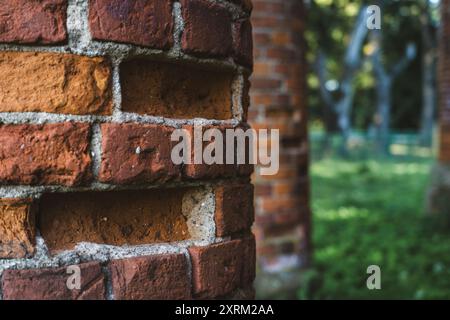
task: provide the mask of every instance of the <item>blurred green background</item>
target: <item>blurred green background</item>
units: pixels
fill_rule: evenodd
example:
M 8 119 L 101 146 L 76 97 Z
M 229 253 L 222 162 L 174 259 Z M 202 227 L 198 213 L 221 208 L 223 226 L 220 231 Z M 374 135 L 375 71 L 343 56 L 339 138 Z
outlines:
M 310 122 L 310 138 L 313 228 L 313 255 L 311 267 L 300 275 L 302 286 L 298 293 L 299 299 L 450 299 L 450 212 L 432 216 L 426 213 L 427 191 L 430 185 L 430 173 L 436 162 L 437 147 L 437 87 L 436 74 L 440 0 L 389 1 L 313 0 L 309 2 L 307 34 L 309 72 L 307 81 Z M 351 45 L 359 14 L 369 4 L 378 4 L 382 9 L 382 30 L 368 32 L 357 49 L 361 62 L 352 67 L 344 61 Z M 400 64 L 403 58 L 406 62 L 401 71 L 392 81 L 384 144 L 386 148 L 379 148 L 380 130 L 383 115 L 379 103 L 386 93 L 381 92 L 378 85 L 383 78 L 379 77 L 380 71 L 388 73 Z M 346 136 L 339 124 L 340 112 L 338 102 L 350 92 L 345 89 L 345 80 L 351 84 L 351 103 L 348 118 L 350 135 Z M 367 290 L 366 283 L 368 276 L 366 270 L 369 265 L 378 265 L 381 269 L 382 290 Z M 411 43 L 416 49 L 415 55 L 408 55 L 406 49 Z M 327 103 L 327 94 L 333 103 Z
M 425 209 L 426 190 L 429 182 L 430 169 L 434 161 L 431 150 L 405 143 L 416 140 L 415 134 L 392 134 L 391 150 L 396 151 L 400 154 L 379 158 L 370 155 L 370 141 L 352 149 L 350 158 L 343 159 L 335 155 L 322 156 L 317 150 L 320 145 L 320 133 L 315 132 L 311 139 L 313 152 L 311 169 L 314 255 L 311 268 L 302 274 L 302 288 L 298 294 L 300 299 L 450 299 L 450 232 L 449 223 L 446 216 L 429 216 L 424 213 Z M 382 290 L 367 290 L 366 283 L 368 276 L 365 269 L 370 265 L 378 265 L 381 269 Z M 338 144 L 339 137 L 335 137 L 335 143 Z

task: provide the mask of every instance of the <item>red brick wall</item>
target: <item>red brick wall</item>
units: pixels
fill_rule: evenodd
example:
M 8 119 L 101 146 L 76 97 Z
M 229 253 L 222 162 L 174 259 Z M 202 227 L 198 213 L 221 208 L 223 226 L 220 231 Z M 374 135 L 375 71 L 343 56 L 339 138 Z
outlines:
M 448 163 L 450 162 L 450 1 L 446 0 L 443 0 L 441 6 L 441 16 L 442 14 L 439 45 L 438 74 L 439 84 L 440 133 L 440 137 L 439 158 L 441 162 Z
M 298 270 L 307 264 L 310 242 L 310 221 L 309 196 L 307 128 L 305 77 L 305 44 L 303 38 L 305 23 L 305 9 L 301 0 L 255 0 L 252 15 L 254 46 L 254 72 L 251 78 L 251 107 L 249 113 L 249 119 L 254 128 L 280 129 L 280 170 L 276 176 L 254 176 L 255 187 L 256 221 L 255 230 L 257 241 L 259 275 L 257 279 L 261 296 L 270 295 L 271 288 L 279 287 L 279 291 L 294 289 L 298 286 Z M 270 282 L 271 275 L 279 278 Z M 291 271 L 292 277 L 286 276 Z
M 177 127 L 191 130 L 195 124 L 222 129 L 244 125 L 248 103 L 248 87 L 245 82 L 251 71 L 252 59 L 251 26 L 249 20 L 251 4 L 247 1 L 183 0 L 69 0 L 4 0 L 0 6 L 0 192 L 0 299 L 195 299 L 225 297 L 252 297 L 255 272 L 255 241 L 250 229 L 254 219 L 253 188 L 249 181 L 253 167 L 233 165 L 175 165 L 171 160 L 171 134 Z M 81 270 L 80 289 L 67 286 L 73 265 Z

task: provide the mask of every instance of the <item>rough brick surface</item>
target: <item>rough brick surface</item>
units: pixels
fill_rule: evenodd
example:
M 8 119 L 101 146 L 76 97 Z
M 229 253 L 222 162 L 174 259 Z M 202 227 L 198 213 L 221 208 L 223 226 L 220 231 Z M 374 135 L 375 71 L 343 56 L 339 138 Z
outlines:
M 243 93 L 242 99 L 243 113 L 243 121 L 247 121 L 248 119 L 248 112 L 250 105 L 250 95 L 251 83 L 248 76 L 245 76 L 244 78 Z
M 35 215 L 33 203 L 32 199 L 0 199 L 0 258 L 23 258 L 28 257 L 34 254 L 35 236 Z
M 240 20 L 234 23 L 233 30 L 233 56 L 236 62 L 248 66 L 252 66 L 253 62 L 253 51 L 252 30 L 252 26 L 250 20 L 246 19 L 244 20 Z
M 224 296 L 244 284 L 243 281 L 247 282 L 252 277 L 250 268 L 255 268 L 245 255 L 252 251 L 248 249 L 249 241 L 238 239 L 218 244 L 202 247 L 193 247 L 189 248 L 192 264 L 193 289 L 196 298 L 214 298 Z
M 215 220 L 216 224 L 216 235 L 219 237 L 223 237 L 238 232 L 248 230 L 251 226 L 254 220 L 253 193 L 253 185 L 249 184 L 236 185 L 232 184 L 217 187 L 215 190 L 216 200 Z
M 234 139 L 234 164 L 226 164 L 226 151 L 227 149 L 226 130 L 230 129 L 234 130 L 237 128 L 241 128 L 242 130 L 246 130 L 246 126 L 235 127 L 228 125 L 221 125 L 219 126 L 202 126 L 202 135 L 209 129 L 218 129 L 222 133 L 223 141 L 223 164 L 213 163 L 215 164 L 208 164 L 204 162 L 196 165 L 194 156 L 195 150 L 194 139 L 195 135 L 200 133 L 195 133 L 195 127 L 191 126 L 186 126 L 183 128 L 189 131 L 192 138 L 191 159 L 193 159 L 192 163 L 183 166 L 183 176 L 188 179 L 203 179 L 226 178 L 241 176 L 246 177 L 252 175 L 254 165 L 249 164 L 248 153 L 249 155 L 249 147 L 248 140 L 245 141 L 246 164 L 237 164 L 237 139 Z M 206 150 L 207 146 L 213 143 L 209 140 L 203 142 L 203 150 Z M 218 143 L 218 147 L 222 147 L 222 143 Z
M 232 129 L 232 126 L 224 126 L 202 126 L 201 130 L 197 130 L 192 126 L 185 126 L 184 129 L 188 130 L 192 138 L 191 151 L 192 152 L 191 157 L 192 160 L 190 164 L 186 164 L 183 168 L 183 176 L 189 179 L 203 179 L 226 178 L 234 177 L 238 171 L 238 167 L 235 162 L 232 164 L 226 164 L 226 138 L 225 140 L 226 129 Z M 224 147 L 222 164 L 208 164 L 203 161 L 199 164 L 195 164 L 195 135 L 203 134 L 210 129 L 218 129 L 222 133 L 223 139 L 223 144 L 218 144 L 219 147 L 225 146 Z M 204 141 L 202 151 L 212 142 L 209 141 Z
M 42 235 L 51 252 L 56 252 L 67 249 L 73 249 L 78 242 L 89 242 L 113 245 L 135 245 L 162 242 L 171 242 L 185 240 L 190 237 L 185 217 L 182 212 L 182 201 L 185 189 L 163 189 L 161 190 L 143 190 L 100 192 L 92 192 L 53 194 L 47 194 L 43 196 L 40 202 L 39 227 Z
M 33 185 L 40 184 L 59 184 L 71 186 L 89 182 L 91 158 L 89 152 L 89 124 L 67 122 L 63 123 L 42 125 L 0 125 L 0 182 L 4 184 L 29 184 Z
M 0 0 L 0 42 L 28 44 L 53 44 L 63 42 L 67 39 L 66 22 L 67 0 L 44 0 L 40 1 L 32 0 Z
M 225 57 L 231 53 L 232 43 L 231 16 L 227 9 L 216 3 L 204 0 L 181 0 L 182 10 L 182 15 L 184 20 L 185 28 L 182 37 L 182 48 L 185 52 L 203 56 Z
M 256 243 L 255 238 L 252 233 L 252 235 L 246 237 L 242 239 L 242 246 L 243 254 L 242 252 L 243 260 L 243 264 L 241 274 L 241 287 L 251 286 L 255 280 L 256 272 Z
M 204 179 L 227 178 L 250 175 L 254 165 L 220 164 L 209 165 L 205 163 L 199 164 L 194 164 L 194 126 L 188 126 L 182 127 L 190 133 L 192 144 L 191 149 L 192 153 L 191 158 L 192 164 L 176 165 L 172 162 L 171 153 L 173 148 L 180 141 L 171 141 L 171 135 L 174 129 L 166 126 L 147 124 L 125 123 L 127 124 L 102 124 L 102 161 L 99 176 L 99 181 L 117 184 L 135 184 L 147 182 L 164 182 L 183 179 L 194 179 L 199 180 Z M 225 126 L 216 126 L 220 131 L 221 129 L 225 137 Z M 211 142 L 205 142 L 203 147 L 207 146 Z M 203 132 L 209 128 L 214 127 L 203 127 Z
M 112 109 L 110 83 L 111 73 L 110 66 L 106 59 L 98 57 L 93 58 L 69 54 L 22 52 L 0 52 L 0 59 L 0 108 L 0 112 L 43 112 L 73 114 L 110 114 Z
M 127 43 L 145 46 L 161 49 L 166 49 L 172 46 L 173 42 L 173 29 L 172 6 L 173 0 L 90 0 L 89 19 L 90 29 L 94 39 Z
M 171 143 L 170 138 L 173 128 L 149 124 L 149 125 L 130 123 L 126 124 L 105 124 L 101 126 L 102 136 L 102 161 L 99 176 L 100 181 L 120 184 L 127 183 L 135 183 L 157 181 L 162 182 L 179 178 L 180 172 L 180 166 L 174 165 L 171 159 L 171 150 L 176 143 Z
M 186 258 L 183 254 L 167 254 L 165 255 L 158 255 L 119 260 L 111 261 L 110 266 L 112 280 L 113 292 L 115 299 L 124 300 L 139 299 L 137 300 L 161 299 L 189 299 L 191 296 L 191 291 Z
M 253 220 L 252 187 L 249 182 L 254 165 L 237 163 L 238 154 L 244 151 L 249 161 L 249 138 L 235 137 L 237 129 L 248 129 L 249 78 L 252 65 L 252 46 L 250 16 L 251 0 L 0 0 L 0 43 L 6 50 L 0 52 L 0 190 L 0 299 L 139 299 L 254 298 L 253 282 L 255 271 L 255 240 L 249 235 Z M 172 142 L 172 135 L 176 129 L 186 129 L 190 136 L 189 148 L 183 148 L 178 133 Z M 283 79 L 259 79 L 269 93 L 283 83 Z M 66 267 L 68 263 L 81 264 L 81 289 L 70 289 L 70 285 L 76 285 L 76 266 Z M 269 57 L 291 57 L 291 51 L 267 50 Z M 172 156 L 178 150 L 191 159 L 180 164 Z M 299 81 L 292 79 L 285 87 L 290 88 Z M 264 204 L 276 208 L 276 202 Z M 226 138 L 233 133 L 234 142 Z M 274 72 L 283 66 L 275 65 Z
M 104 281 L 104 277 L 102 273 L 100 263 L 92 262 L 79 265 L 81 273 L 81 290 L 74 289 L 72 290 L 68 289 L 67 283 L 71 274 L 67 272 L 67 267 L 49 269 L 13 270 L 5 270 L 2 276 L 3 298 L 6 300 L 100 300 L 104 299 L 105 290 Z
M 226 119 L 232 118 L 231 109 L 231 88 L 232 74 L 225 72 L 208 71 L 190 67 L 168 63 L 150 61 L 141 59 L 129 61 L 122 64 L 121 69 L 122 107 L 124 111 L 173 118 L 193 118 Z

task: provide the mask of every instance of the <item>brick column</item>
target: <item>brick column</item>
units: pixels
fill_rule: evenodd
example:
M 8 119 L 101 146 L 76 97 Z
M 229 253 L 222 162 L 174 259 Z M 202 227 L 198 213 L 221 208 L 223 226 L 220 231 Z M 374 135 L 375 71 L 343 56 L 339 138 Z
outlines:
M 0 299 L 163 299 L 252 298 L 255 267 L 255 241 L 250 229 L 253 222 L 253 190 L 250 179 L 253 167 L 238 165 L 174 164 L 171 159 L 172 147 L 179 143 L 171 141 L 171 134 L 179 127 L 191 132 L 195 124 L 222 130 L 245 125 L 248 91 L 245 80 L 250 74 L 252 62 L 250 7 L 248 1 L 179 0 L 6 0 L 0 6 L 0 181 Z
M 438 85 L 439 132 L 438 159 L 432 170 L 430 186 L 428 190 L 428 195 L 427 212 L 434 214 L 448 214 L 450 211 L 450 121 L 450 29 L 450 0 L 443 0 L 441 4 L 441 24 L 439 32 L 438 71 L 437 69 Z
M 274 176 L 254 176 L 256 199 L 256 220 L 255 231 L 257 239 L 257 245 L 259 273 L 257 277 L 257 293 L 262 297 L 280 297 L 285 294 L 289 297 L 294 297 L 299 284 L 299 272 L 308 262 L 310 242 L 310 221 L 309 198 L 307 128 L 305 78 L 305 45 L 303 37 L 305 22 L 305 11 L 301 0 L 254 0 L 252 19 L 255 51 L 254 58 L 254 73 L 251 79 L 251 107 L 249 117 L 252 126 L 258 128 L 280 129 L 280 172 Z
M 443 163 L 450 163 L 450 73 L 450 42 L 449 44 L 450 36 L 450 2 L 446 0 L 443 0 L 441 6 L 441 14 L 442 20 L 439 39 L 439 57 L 438 74 L 439 104 L 440 143 L 439 148 L 439 160 Z

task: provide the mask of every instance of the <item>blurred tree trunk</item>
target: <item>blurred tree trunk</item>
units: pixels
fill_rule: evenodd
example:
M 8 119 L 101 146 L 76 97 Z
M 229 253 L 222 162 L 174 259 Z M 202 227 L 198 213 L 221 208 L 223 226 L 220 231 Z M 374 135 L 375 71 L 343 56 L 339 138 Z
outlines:
M 389 153 L 390 116 L 391 114 L 391 92 L 392 80 L 389 76 L 385 76 L 383 81 L 378 80 L 376 85 L 377 97 L 376 115 L 374 120 L 375 124 L 375 131 L 377 153 L 385 155 Z
M 348 142 L 351 132 L 351 113 L 353 105 L 354 91 L 353 79 L 361 64 L 361 49 L 368 32 L 366 24 L 367 10 L 367 6 L 362 6 L 358 15 L 343 62 L 343 75 L 339 85 L 339 99 L 336 101 L 326 86 L 328 79 L 326 67 L 327 58 L 323 52 L 318 53 L 315 65 L 315 69 L 319 79 L 320 85 L 320 93 L 326 109 L 335 114 L 337 118 L 337 123 L 342 139 L 341 154 L 346 155 Z
M 422 101 L 422 109 L 421 124 L 419 138 L 419 143 L 423 146 L 431 147 L 432 143 L 433 127 L 437 101 L 436 82 L 437 46 L 437 33 L 436 28 L 433 24 L 430 15 L 429 1 L 425 0 L 425 7 L 420 18 L 422 26 L 422 41 L 423 45 L 422 68 L 422 92 L 423 96 Z
M 416 56 L 416 48 L 414 44 L 409 44 L 406 49 L 404 55 L 392 68 L 388 73 L 383 63 L 382 30 L 371 30 L 370 38 L 372 49 L 371 58 L 377 82 L 376 89 L 376 94 L 377 98 L 376 105 L 376 113 L 374 117 L 375 141 L 377 151 L 381 154 L 385 155 L 389 153 L 389 140 L 390 126 L 391 104 L 391 95 L 392 85 L 396 78 L 409 64 Z
M 332 98 L 326 87 L 326 58 L 323 52 L 319 52 L 316 59 L 314 67 L 320 82 L 320 87 L 319 87 L 322 100 L 323 100 L 323 113 L 322 118 L 324 121 L 324 127 L 325 131 L 324 138 L 321 143 L 321 147 L 322 155 L 324 155 L 330 151 L 332 144 L 331 142 L 332 134 L 335 130 L 335 124 L 336 112 L 333 99 Z

